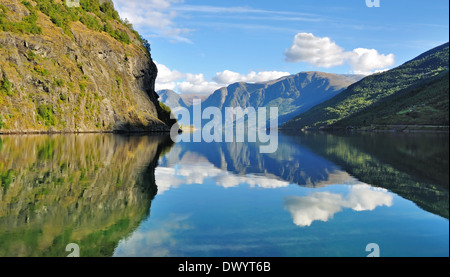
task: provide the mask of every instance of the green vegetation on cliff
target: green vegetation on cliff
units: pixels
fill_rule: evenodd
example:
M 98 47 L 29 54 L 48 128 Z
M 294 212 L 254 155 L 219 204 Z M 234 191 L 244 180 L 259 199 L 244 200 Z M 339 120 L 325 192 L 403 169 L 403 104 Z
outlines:
M 11 96 L 15 93 L 13 93 L 12 85 L 8 78 L 5 75 L 1 81 L 0 79 L 0 94 L 5 94 L 3 95 Z
M 21 2 L 29 11 L 29 15 L 23 18 L 22 21 L 16 22 L 7 19 L 8 8 L 3 5 L 0 6 L 0 30 L 8 32 L 12 32 L 30 34 L 42 34 L 42 28 L 37 25 L 38 15 L 37 10 L 48 16 L 52 22 L 58 27 L 62 28 L 65 34 L 72 37 L 71 28 L 71 23 L 79 21 L 91 30 L 98 31 L 104 31 L 119 41 L 129 44 L 132 41 L 126 31 L 113 27 L 112 22 L 120 23 L 136 34 L 137 34 L 129 23 L 120 19 L 118 12 L 114 8 L 113 4 L 108 1 L 100 4 L 98 0 L 80 0 L 80 7 L 69 7 L 61 3 L 54 0 L 34 0 L 35 5 L 25 0 Z
M 23 3 L 29 10 L 29 15 L 23 17 L 22 21 L 12 21 L 8 19 L 7 14 L 10 10 L 2 4 L 0 4 L 0 31 L 20 33 L 31 34 L 42 34 L 42 28 L 37 25 L 37 21 L 38 17 L 36 10 L 29 2 L 24 1 Z
M 151 58 L 149 42 L 141 37 L 127 20 L 122 20 L 113 5 L 112 1 L 104 0 L 80 0 L 80 7 L 68 7 L 63 0 L 26 0 L 22 1 L 0 0 L 0 112 L 2 133 L 32 132 L 141 131 L 166 131 L 172 122 L 158 102 L 158 96 L 154 91 L 157 69 Z
M 335 126 L 352 126 L 356 127 L 374 125 L 428 125 L 449 126 L 449 73 L 448 70 L 430 81 L 413 86 L 405 90 L 393 95 L 361 112 L 340 121 L 335 124 Z
M 40 119 L 45 121 L 45 125 L 48 126 L 55 126 L 56 124 L 56 119 L 54 115 L 54 110 L 52 106 L 48 104 L 43 104 L 39 106 L 37 110 L 38 112 L 38 116 Z

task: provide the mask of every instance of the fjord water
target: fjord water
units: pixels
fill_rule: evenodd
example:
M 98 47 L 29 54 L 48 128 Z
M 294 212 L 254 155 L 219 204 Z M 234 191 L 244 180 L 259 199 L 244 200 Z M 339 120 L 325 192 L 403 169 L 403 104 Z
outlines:
M 257 143 L 206 143 L 182 142 L 175 144 L 166 136 L 129 136 L 105 134 L 38 136 L 0 136 L 0 256 L 67 256 L 66 245 L 73 242 L 79 244 L 81 256 L 198 257 L 243 257 L 363 257 L 371 254 L 365 250 L 368 244 L 377 243 L 381 256 L 449 256 L 449 250 L 449 142 L 448 134 L 313 134 L 279 135 L 279 148 L 274 154 L 261 154 Z

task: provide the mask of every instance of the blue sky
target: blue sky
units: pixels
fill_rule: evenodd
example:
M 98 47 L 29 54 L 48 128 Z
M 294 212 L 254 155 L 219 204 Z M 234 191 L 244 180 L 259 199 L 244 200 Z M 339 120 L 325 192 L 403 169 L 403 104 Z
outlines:
M 449 41 L 449 0 L 380 0 L 380 7 L 367 8 L 366 0 L 280 0 L 276 1 L 258 0 L 113 0 L 122 18 L 127 18 L 142 35 L 150 41 L 152 49 L 152 57 L 158 66 L 157 89 L 172 89 L 180 93 L 211 93 L 216 89 L 237 81 L 261 82 L 304 71 L 320 71 L 342 74 L 356 73 L 369 74 L 395 67 L 434 47 Z

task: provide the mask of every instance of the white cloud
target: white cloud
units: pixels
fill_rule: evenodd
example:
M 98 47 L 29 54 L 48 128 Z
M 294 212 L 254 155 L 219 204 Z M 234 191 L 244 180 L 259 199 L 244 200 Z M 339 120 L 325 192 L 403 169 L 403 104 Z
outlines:
M 276 179 L 275 177 L 269 178 L 265 176 L 261 176 L 252 174 L 241 176 L 229 174 L 220 174 L 214 178 L 217 184 L 223 187 L 227 188 L 236 187 L 242 184 L 248 184 L 252 189 L 257 187 L 267 189 L 271 189 L 287 187 L 291 184 L 285 181 Z
M 395 61 L 395 56 L 392 54 L 387 55 L 379 54 L 377 50 L 371 49 L 358 48 L 349 53 L 348 54 L 347 61 L 353 69 L 354 73 L 359 74 L 371 74 L 375 70 L 379 72 L 387 67 L 394 65 Z
M 183 73 L 176 70 L 173 70 L 162 64 L 155 62 L 158 68 L 158 75 L 156 81 L 156 90 L 169 89 L 182 93 L 189 94 L 189 93 L 200 94 L 211 94 L 216 90 L 236 82 L 242 82 L 253 83 L 271 81 L 290 74 L 289 72 L 271 71 L 264 71 L 258 72 L 252 71 L 248 74 L 242 74 L 226 70 L 222 72 L 218 72 L 212 80 L 207 80 L 203 74 Z
M 127 19 L 137 28 L 144 29 L 141 33 L 146 33 L 145 29 L 151 31 L 151 36 L 160 36 L 169 38 L 173 41 L 178 41 L 190 43 L 192 42 L 184 36 L 193 30 L 178 27 L 174 22 L 174 19 L 178 16 L 177 12 L 172 9 L 172 4 L 182 3 L 184 0 L 149 0 L 145 1 L 137 0 L 113 0 L 116 8 L 122 18 Z
M 243 75 L 238 73 L 227 70 L 217 73 L 214 79 L 217 82 L 223 84 L 230 84 L 238 82 L 256 83 L 269 81 L 277 79 L 291 74 L 289 72 L 271 71 L 267 71 L 259 72 L 251 71 L 248 75 Z
M 358 74 L 363 74 L 368 75 L 373 73 L 377 70 L 384 70 L 388 67 L 393 66 L 395 62 L 395 56 L 391 54 L 386 55 L 378 53 L 378 51 L 374 49 L 357 48 L 352 51 L 346 51 L 341 47 L 339 46 L 328 37 L 317 37 L 310 33 L 298 33 L 295 37 L 292 46 L 285 51 L 285 59 L 289 62 L 305 62 L 311 65 L 319 67 L 329 68 L 342 65 L 347 64 L 352 68 L 353 73 Z
M 186 76 L 185 81 L 184 81 L 177 83 L 177 86 L 180 93 L 188 93 L 205 94 L 209 94 L 222 87 L 222 85 L 215 82 L 213 82 L 205 80 L 204 75 L 202 74 L 195 74 L 187 73 Z
M 175 169 L 166 167 L 158 167 L 155 171 L 155 175 L 157 182 L 158 190 L 158 194 L 162 194 L 166 191 L 170 190 L 170 189 L 179 187 L 180 185 L 184 184 L 184 182 L 183 178 L 182 178 L 175 176 Z
M 203 184 L 206 179 L 211 179 L 219 186 L 226 188 L 230 188 L 245 184 L 252 188 L 257 188 L 255 187 L 270 189 L 285 187 L 289 186 L 290 183 L 279 179 L 274 176 L 263 176 L 251 174 L 245 175 L 236 175 L 230 172 L 218 168 L 208 162 L 202 162 L 204 163 L 190 164 L 178 164 L 176 168 L 161 167 L 157 167 L 155 171 L 155 175 L 158 188 L 158 195 L 162 194 L 170 189 L 179 187 L 180 185 Z
M 217 73 L 216 72 L 216 77 L 214 77 L 214 80 L 221 83 L 229 83 L 238 82 L 241 78 L 242 77 L 241 74 L 227 70 L 225 70 L 225 71 Z
M 384 189 L 371 187 L 368 185 L 360 185 L 356 186 L 353 186 L 350 193 L 347 198 L 347 207 L 348 207 L 356 211 L 372 211 L 379 206 L 383 206 L 384 205 L 388 207 L 392 206 L 393 198 L 392 194 L 388 193 L 388 191 Z
M 309 226 L 315 221 L 321 221 L 326 222 L 333 217 L 335 213 L 340 212 L 342 208 L 343 199 L 341 195 L 327 192 L 319 192 L 307 197 L 298 197 L 294 196 L 285 198 L 285 207 L 291 214 L 295 225 L 302 227 Z
M 314 66 L 329 68 L 335 66 L 342 65 L 344 62 L 344 49 L 337 45 L 328 38 L 319 38 L 310 33 L 298 33 L 295 37 L 293 44 L 285 53 L 286 59 L 289 62 L 306 62 Z
M 373 188 L 368 185 L 365 184 L 361 185 L 356 185 L 352 186 L 349 193 L 345 199 L 343 195 L 329 192 L 317 192 L 308 196 L 302 197 L 293 196 L 291 197 L 286 197 L 284 205 L 286 210 L 290 211 L 294 224 L 301 227 L 311 226 L 314 221 L 321 221 L 326 222 L 335 216 L 335 214 L 341 211 L 345 208 L 350 208 L 356 211 L 371 211 L 380 206 L 385 206 L 390 207 L 393 203 L 393 196 L 386 190 Z
M 174 6 L 174 10 L 183 12 L 196 13 L 204 13 L 208 15 L 213 14 L 216 16 L 221 15 L 222 17 L 228 14 L 236 18 L 240 18 L 248 20 L 274 20 L 297 21 L 302 21 L 315 22 L 322 21 L 322 18 L 316 14 L 299 12 L 289 11 L 280 11 L 257 9 L 246 6 L 234 6 L 228 7 L 218 6 L 196 5 L 180 5 L 175 7 Z
M 185 74 L 182 73 L 176 70 L 171 70 L 166 66 L 155 62 L 156 65 L 158 69 L 158 74 L 155 86 L 156 87 L 156 91 L 164 89 L 168 89 L 173 90 L 176 88 L 176 81 L 181 79 L 185 77 Z

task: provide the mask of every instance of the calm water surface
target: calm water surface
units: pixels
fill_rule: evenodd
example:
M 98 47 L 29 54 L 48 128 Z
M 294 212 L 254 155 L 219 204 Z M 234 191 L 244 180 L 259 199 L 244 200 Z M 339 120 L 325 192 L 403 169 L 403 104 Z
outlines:
M 369 243 L 378 243 L 381 256 L 449 256 L 449 134 L 362 134 L 354 135 L 320 134 L 280 135 L 278 151 L 273 154 L 260 154 L 259 145 L 252 143 L 172 143 L 169 137 L 151 136 L 90 135 L 33 136 L 0 136 L 0 256 L 67 256 L 66 245 L 73 242 L 79 244 L 81 256 L 198 257 L 329 257 L 363 257 L 371 254 L 365 250 Z

